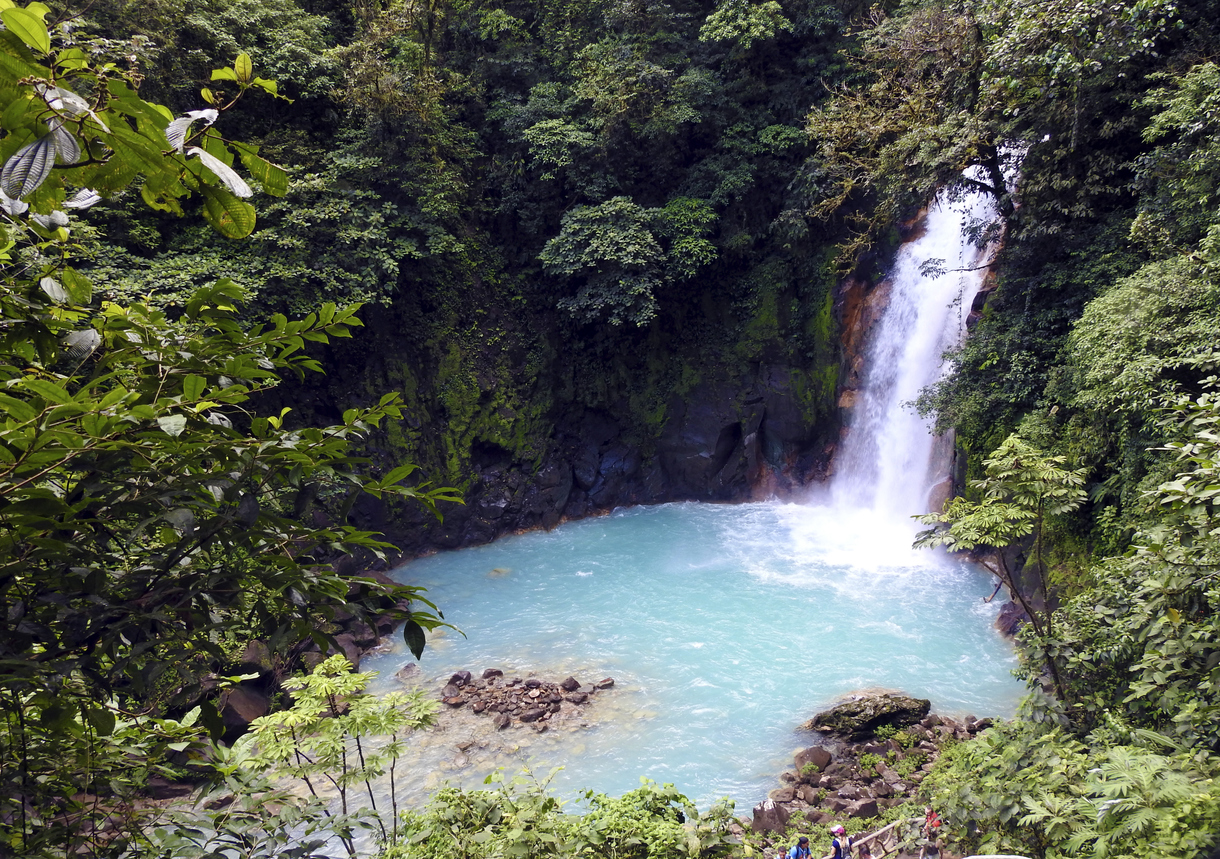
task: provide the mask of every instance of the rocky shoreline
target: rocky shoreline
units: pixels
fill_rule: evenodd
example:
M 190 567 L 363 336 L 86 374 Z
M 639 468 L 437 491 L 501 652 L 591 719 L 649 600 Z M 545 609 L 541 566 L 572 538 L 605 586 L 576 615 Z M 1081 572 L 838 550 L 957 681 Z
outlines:
M 820 733 L 820 742 L 795 754 L 792 769 L 779 775 L 781 786 L 771 791 L 767 800 L 754 807 L 752 818 L 741 820 L 752 832 L 764 836 L 764 846 L 777 846 L 790 826 L 818 825 L 855 818 L 870 818 L 890 808 L 918 799 L 919 787 L 948 743 L 967 741 L 993 724 L 990 719 L 967 716 L 961 721 L 931 713 L 929 701 L 893 694 L 857 696 L 811 719 L 802 728 Z

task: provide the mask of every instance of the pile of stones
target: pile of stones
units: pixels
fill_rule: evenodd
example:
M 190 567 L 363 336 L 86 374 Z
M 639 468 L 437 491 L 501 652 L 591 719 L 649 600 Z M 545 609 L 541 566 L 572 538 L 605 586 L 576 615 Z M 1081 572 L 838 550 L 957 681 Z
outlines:
M 992 725 L 991 719 L 968 716 L 961 721 L 929 713 L 916 722 L 902 726 L 904 743 L 896 735 L 883 740 L 874 735 L 863 737 L 854 732 L 847 736 L 829 736 L 826 745 L 816 745 L 798 752 L 794 758 L 794 770 L 780 775 L 781 787 L 771 791 L 767 800 L 755 807 L 749 825 L 755 833 L 783 833 L 791 823 L 816 825 L 853 818 L 871 818 L 887 808 L 918 799 L 919 787 L 939 756 L 942 745 L 950 740 L 966 741 Z
M 587 686 L 571 676 L 557 683 L 549 682 L 531 677 L 506 679 L 500 669 L 488 668 L 476 680 L 469 671 L 460 671 L 452 675 L 440 694 L 443 703 L 453 709 L 467 707 L 472 713 L 490 716 L 496 729 L 505 729 L 514 723 L 533 725 L 536 730 L 545 727 L 545 723 L 564 710 L 564 704 L 568 704 L 570 709 L 588 704 L 596 693 L 613 687 L 615 681 L 609 677 Z

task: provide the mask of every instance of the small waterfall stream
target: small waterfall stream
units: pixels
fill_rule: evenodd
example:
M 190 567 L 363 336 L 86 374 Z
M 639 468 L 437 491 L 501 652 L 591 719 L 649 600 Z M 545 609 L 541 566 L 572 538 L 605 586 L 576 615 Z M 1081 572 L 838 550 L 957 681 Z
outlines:
M 929 420 L 920 416 L 911 404 L 922 389 L 935 382 L 943 371 L 941 355 L 961 341 L 973 299 L 984 281 L 985 265 L 994 248 L 978 248 L 966 236 L 968 227 L 993 221 L 997 216 L 991 198 L 979 192 L 951 201 L 943 193 L 928 210 L 921 223 L 922 234 L 901 246 L 888 279 L 888 304 L 869 336 L 866 374 L 855 405 L 848 433 L 836 460 L 829 501 L 836 507 L 870 509 L 887 518 L 904 518 L 930 510 L 929 490 L 946 475 L 933 473 L 937 441 Z M 935 267 L 941 273 L 923 274 L 924 266 Z

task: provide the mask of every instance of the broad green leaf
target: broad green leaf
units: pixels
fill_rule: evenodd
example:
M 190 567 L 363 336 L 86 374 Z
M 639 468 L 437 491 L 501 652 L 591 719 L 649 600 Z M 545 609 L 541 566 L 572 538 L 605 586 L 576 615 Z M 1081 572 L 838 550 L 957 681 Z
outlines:
M 113 734 L 116 724 L 116 716 L 108 709 L 90 707 L 84 710 L 86 719 L 99 736 L 107 737 Z
M 426 645 L 426 636 L 424 630 L 420 624 L 413 620 L 409 620 L 404 624 L 403 633 L 404 641 L 412 654 L 417 660 L 421 658 Z
M 70 267 L 64 267 L 60 273 L 61 280 L 71 302 L 78 305 L 87 305 L 92 299 L 92 282 L 86 277 Z
M 380 483 L 384 486 L 395 484 L 404 479 L 417 470 L 417 466 L 413 465 L 405 465 L 394 468 Z
M 213 70 L 210 79 L 214 81 L 219 80 L 237 80 L 237 76 L 235 72 L 232 68 L 223 68 Z
M 50 39 L 46 25 L 38 15 L 28 9 L 14 7 L 0 11 L 0 15 L 6 27 L 26 44 L 44 54 L 50 53 Z
M 6 394 L 0 393 L 0 410 L 6 412 L 18 421 L 25 422 L 33 420 L 37 415 L 37 411 L 26 402 Z
M 254 207 L 235 196 L 223 187 L 204 185 L 201 190 L 205 198 L 204 214 L 209 223 L 224 236 L 234 239 L 246 238 L 253 230 L 256 222 L 256 213 Z
M 159 426 L 166 434 L 176 437 L 181 435 L 186 426 L 187 420 L 185 415 L 177 414 L 171 414 L 158 417 L 157 422 Z
M 45 110 L 45 103 L 40 99 L 36 99 L 34 95 L 27 91 L 12 99 L 0 116 L 0 123 L 5 129 L 14 131 L 36 118 L 38 114 Z
M 262 185 L 265 192 L 270 195 L 280 197 L 284 196 L 288 189 L 288 173 L 280 167 L 258 156 L 256 147 L 237 144 L 236 149 L 243 165 Z
M 68 49 L 57 51 L 55 65 L 64 69 L 78 69 L 87 68 L 89 64 L 89 57 L 85 52 L 78 48 L 68 48 Z
M 203 377 L 196 375 L 188 375 L 184 381 L 183 386 L 183 395 L 184 399 L 191 401 L 197 400 L 202 394 L 206 387 L 206 381 Z
M 244 52 L 239 54 L 234 63 L 234 70 L 237 78 L 240 82 L 249 83 L 253 75 L 253 65 L 250 56 Z
M 36 378 L 28 378 L 23 381 L 23 387 L 39 396 L 46 401 L 58 404 L 70 404 L 74 402 L 72 396 L 61 386 L 47 380 Z

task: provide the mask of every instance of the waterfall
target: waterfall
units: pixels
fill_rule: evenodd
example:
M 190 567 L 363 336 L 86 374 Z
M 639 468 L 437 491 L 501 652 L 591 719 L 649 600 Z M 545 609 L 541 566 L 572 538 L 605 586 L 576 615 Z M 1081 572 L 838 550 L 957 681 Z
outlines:
M 995 248 L 981 248 L 967 235 L 980 225 L 993 223 L 997 216 L 991 197 L 981 193 L 960 194 L 953 201 L 943 192 L 923 216 L 919 234 L 900 248 L 888 280 L 889 303 L 868 335 L 865 375 L 857 395 L 845 441 L 837 455 L 830 496 L 836 507 L 872 510 L 887 518 L 903 518 L 929 511 L 931 488 L 945 478 L 933 466 L 938 444 L 930 420 L 920 417 L 912 404 L 922 389 L 938 380 L 944 371 L 942 356 L 964 337 L 967 316 L 986 273 L 983 267 Z

